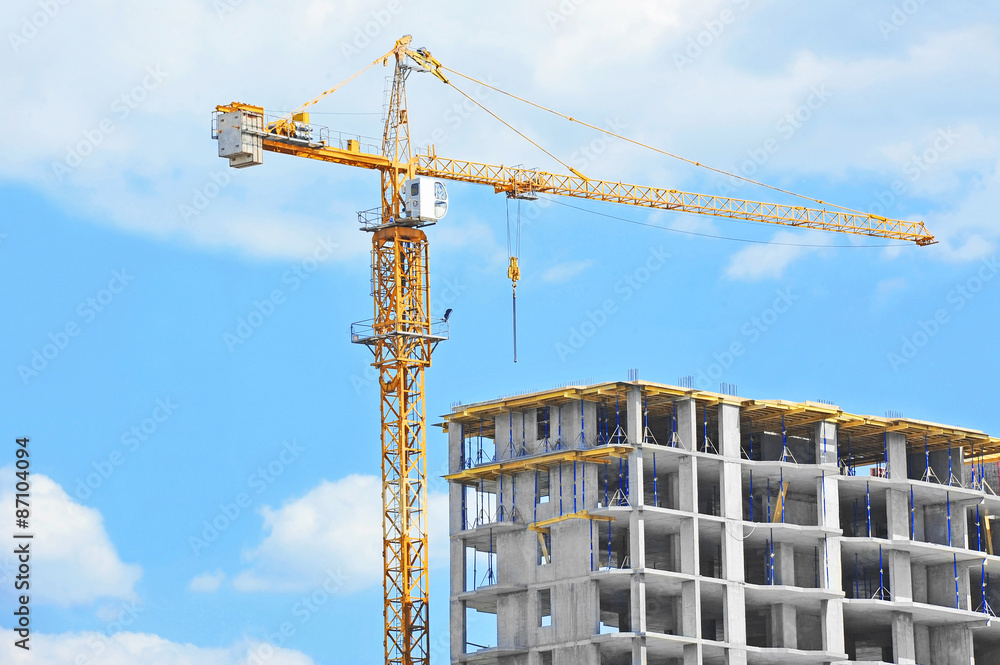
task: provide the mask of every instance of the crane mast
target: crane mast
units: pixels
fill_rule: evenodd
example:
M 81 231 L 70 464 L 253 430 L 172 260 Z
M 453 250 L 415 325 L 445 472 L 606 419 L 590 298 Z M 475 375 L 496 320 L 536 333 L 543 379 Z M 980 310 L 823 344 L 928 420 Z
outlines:
M 404 204 L 413 193 L 404 189 L 421 176 L 486 185 L 509 197 L 534 198 L 541 193 L 751 221 L 910 241 L 922 246 L 937 242 L 920 221 L 897 220 L 859 212 L 768 203 L 587 178 L 571 168 L 571 175 L 438 157 L 432 146 L 423 154 L 411 154 L 405 84 L 411 71 L 427 71 L 449 85 L 441 64 L 423 49 L 411 50 L 409 35 L 398 40 L 392 50 L 370 64 L 396 62 L 388 93 L 381 152 L 363 150 L 359 138 L 336 141 L 314 136 L 307 113 L 296 111 L 265 125 L 264 108 L 238 102 L 217 106 L 213 136 L 219 143 L 219 155 L 228 158 L 231 166 L 241 168 L 262 163 L 263 150 L 380 171 L 381 207 L 358 215 L 364 230 L 372 233 L 373 318 L 351 325 L 351 341 L 371 348 L 379 378 L 381 423 L 382 509 L 384 573 L 384 648 L 386 665 L 429 665 L 429 593 L 426 461 L 425 373 L 436 345 L 448 338 L 448 321 L 430 316 L 428 240 L 422 229 L 441 216 L 415 214 Z M 341 83 L 300 107 L 301 111 L 340 87 Z
M 381 169 L 382 196 L 381 223 L 372 228 L 372 263 L 374 314 L 370 333 L 351 338 L 372 348 L 380 385 L 384 584 L 384 648 L 387 665 L 429 665 L 429 602 L 424 372 L 431 362 L 431 350 L 444 336 L 431 334 L 427 235 L 400 215 L 402 185 L 411 173 L 409 131 L 404 84 L 409 71 L 404 59 L 407 40 L 399 40 L 395 52 L 395 65 L 384 131 L 383 155 L 391 161 L 389 167 Z

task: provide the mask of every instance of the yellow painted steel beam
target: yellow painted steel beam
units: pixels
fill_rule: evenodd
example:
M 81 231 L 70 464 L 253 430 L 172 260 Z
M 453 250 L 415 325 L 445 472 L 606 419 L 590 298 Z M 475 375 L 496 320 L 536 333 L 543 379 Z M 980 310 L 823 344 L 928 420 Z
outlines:
M 575 519 L 587 519 L 597 521 L 614 521 L 615 517 L 604 515 L 595 515 L 586 510 L 584 510 L 532 523 L 527 526 L 529 530 L 547 534 L 551 525 L 565 521 Z
M 506 460 L 462 470 L 456 473 L 445 475 L 444 479 L 455 482 L 463 482 L 495 479 L 502 475 L 508 475 L 521 472 L 547 469 L 555 465 L 576 461 L 583 462 L 604 462 L 627 457 L 634 449 L 631 445 L 616 444 L 587 449 L 569 449 L 558 452 Z

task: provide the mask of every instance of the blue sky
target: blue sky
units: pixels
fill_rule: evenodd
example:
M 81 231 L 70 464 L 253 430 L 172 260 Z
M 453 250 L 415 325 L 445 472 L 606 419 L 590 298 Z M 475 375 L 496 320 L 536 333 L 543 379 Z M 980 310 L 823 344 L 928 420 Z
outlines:
M 404 32 L 455 69 L 652 145 L 824 200 L 924 223 L 942 242 L 925 247 L 568 200 L 523 203 L 517 365 L 511 362 L 510 284 L 506 278 L 505 201 L 487 189 L 453 183 L 449 216 L 429 231 L 434 313 L 453 308 L 451 340 L 439 347 L 427 379 L 429 420 L 464 402 L 580 380 L 624 379 L 632 367 L 645 379 L 670 383 L 690 374 L 703 389 L 728 381 L 745 397 L 831 400 L 848 411 L 913 417 L 1000 432 L 991 394 L 1000 365 L 992 342 L 999 319 L 997 75 L 999 13 L 978 3 L 846 2 L 830 8 L 755 1 L 637 2 L 614 10 L 586 0 L 478 7 L 456 2 L 292 2 L 280 15 L 253 1 L 172 2 L 169 11 L 143 3 L 64 4 L 15 1 L 0 9 L 4 135 L 0 136 L 0 295 L 6 322 L 0 360 L 5 437 L 31 436 L 36 530 L 50 545 L 34 561 L 36 652 L 16 654 L 3 630 L 3 661 L 240 665 L 271 642 L 281 642 L 269 663 L 376 663 L 381 657 L 381 574 L 378 513 L 378 393 L 367 349 L 348 344 L 349 323 L 370 317 L 368 236 L 357 230 L 355 211 L 378 203 L 377 175 L 273 154 L 255 169 L 228 170 L 208 135 L 211 109 L 234 99 L 286 111 L 377 58 Z M 503 117 L 588 176 L 716 193 L 732 186 L 720 177 L 566 123 L 467 85 Z M 430 77 L 414 75 L 408 87 L 415 144 L 435 135 L 438 154 L 471 160 L 562 169 Z M 318 106 L 315 122 L 376 137 L 385 71 L 379 68 Z M 432 481 L 432 624 L 434 659 L 447 658 L 447 594 L 444 482 Z M 432 477 L 442 474 L 446 439 L 433 427 L 427 443 Z M 742 184 L 734 196 L 788 202 L 786 195 Z M 253 313 L 263 321 L 241 345 L 226 342 Z M 8 503 L 13 447 L 0 461 Z M 0 587 L 4 607 L 13 601 L 7 579 Z M 273 638 L 287 621 L 292 634 Z

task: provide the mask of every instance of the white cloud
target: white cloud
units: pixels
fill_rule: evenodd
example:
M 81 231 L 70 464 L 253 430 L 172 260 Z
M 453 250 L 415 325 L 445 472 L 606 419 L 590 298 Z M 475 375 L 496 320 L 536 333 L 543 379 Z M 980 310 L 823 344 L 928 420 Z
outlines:
M 0 628 L 0 661 L 8 665 L 64 665 L 78 663 L 90 663 L 104 665 L 242 665 L 254 656 L 270 665 L 314 665 L 314 661 L 303 653 L 264 642 L 246 640 L 225 648 L 208 648 L 173 642 L 152 634 L 127 632 L 117 632 L 112 638 L 100 632 L 86 632 L 55 634 L 33 633 L 30 642 L 31 648 L 29 652 L 14 646 L 17 637 L 13 631 Z
M 217 591 L 226 577 L 225 573 L 220 570 L 213 572 L 207 572 L 194 577 L 189 584 L 190 591 L 210 593 Z
M 594 264 L 594 260 L 582 260 L 580 261 L 570 261 L 557 264 L 550 267 L 543 272 L 541 276 L 542 281 L 550 283 L 562 283 L 570 280 L 583 272 Z
M 31 591 L 35 601 L 64 607 L 90 604 L 102 598 L 131 600 L 136 598 L 135 585 L 143 574 L 140 565 L 122 563 L 109 538 L 99 511 L 76 502 L 59 485 L 43 474 L 33 473 L 31 477 L 31 531 L 36 535 L 32 545 Z M 8 557 L 0 587 L 2 594 L 11 593 L 8 576 L 13 574 L 14 561 Z M 2 505 L 13 506 L 15 501 L 12 483 L 5 482 L 0 501 Z M 14 467 L 8 466 L 0 469 L 0 478 L 14 478 Z
M 783 275 L 785 270 L 792 262 L 813 252 L 815 248 L 801 246 L 801 244 L 812 244 L 809 239 L 815 239 L 813 235 L 796 234 L 788 231 L 779 231 L 771 238 L 772 242 L 789 244 L 754 244 L 737 251 L 731 256 L 724 275 L 731 280 L 754 282 L 769 279 L 778 279 Z
M 929 219 L 937 210 L 962 209 L 973 184 L 984 178 L 1000 137 L 989 109 L 996 107 L 1000 36 L 985 20 L 939 21 L 948 9 L 922 6 L 920 18 L 885 40 L 861 0 L 837 13 L 819 4 L 781 21 L 763 4 L 736 8 L 735 19 L 684 68 L 674 61 L 732 1 L 638 2 L 623 6 L 594 3 L 507 3 L 484 6 L 447 0 L 431 13 L 408 1 L 387 19 L 384 3 L 292 0 L 280 15 L 246 2 L 219 16 L 213 3 L 177 0 L 167 15 L 141 3 L 110 0 L 104 3 L 64 4 L 43 30 L 6 55 L 15 65 L 0 69 L 0 86 L 7 102 L 0 110 L 0 123 L 19 130 L 0 135 L 0 177 L 34 186 L 79 215 L 141 233 L 214 249 L 232 247 L 255 256 L 297 258 L 309 251 L 315 235 L 334 233 L 347 259 L 367 254 L 366 237 L 355 229 L 353 211 L 377 204 L 378 174 L 268 153 L 263 166 L 235 171 L 225 166 L 208 135 L 208 115 L 215 105 L 238 99 L 285 111 L 369 63 L 406 30 L 450 66 L 601 126 L 614 117 L 627 135 L 720 168 L 737 169 L 771 137 L 780 147 L 749 175 L 779 184 L 809 176 L 851 189 L 865 202 L 903 176 L 907 158 L 925 149 L 938 130 L 954 125 L 963 137 L 906 196 L 908 213 Z M 600 136 L 461 81 L 465 87 L 564 160 L 583 165 L 588 176 L 705 191 L 720 178 L 619 141 L 595 155 L 584 152 Z M 564 169 L 429 76 L 410 77 L 410 115 L 415 145 L 436 134 L 439 154 L 468 160 Z M 315 122 L 378 137 L 384 68 L 378 67 L 315 107 Z M 778 126 L 824 84 L 831 96 L 787 137 Z M 38 7 L 32 0 L 16 0 L 0 6 L 0 21 L 15 31 Z M 60 182 L 53 178 L 52 166 L 83 145 L 90 154 Z M 1000 229 L 994 221 L 979 232 L 979 249 L 1000 239 Z M 975 252 L 961 239 L 944 258 L 967 261 Z M 475 247 L 484 234 L 450 232 L 453 241 Z M 450 220 L 470 218 L 457 196 Z M 780 52 L 758 48 L 762 40 L 790 45 Z M 205 207 L 185 222 L 180 206 Z M 756 199 L 770 196 L 747 187 L 739 194 Z M 219 189 L 211 176 L 222 173 L 232 181 Z M 321 115 L 346 111 L 374 113 L 369 116 Z M 491 25 L 470 38 L 469 25 Z M 287 62 L 300 63 L 294 76 L 287 76 Z M 855 36 L 830 42 L 824 34 Z M 106 117 L 112 130 L 97 132 Z M 823 24 L 822 34 L 802 29 Z
M 382 555 L 381 480 L 375 476 L 354 474 L 333 482 L 324 481 L 300 498 L 288 502 L 279 508 L 263 507 L 262 512 L 266 534 L 261 543 L 244 554 L 251 566 L 233 578 L 233 586 L 239 591 L 306 591 L 321 584 L 331 576 L 342 583 L 341 591 L 345 593 L 361 588 L 381 584 L 383 570 Z M 430 549 L 432 565 L 448 561 L 447 494 L 429 493 Z

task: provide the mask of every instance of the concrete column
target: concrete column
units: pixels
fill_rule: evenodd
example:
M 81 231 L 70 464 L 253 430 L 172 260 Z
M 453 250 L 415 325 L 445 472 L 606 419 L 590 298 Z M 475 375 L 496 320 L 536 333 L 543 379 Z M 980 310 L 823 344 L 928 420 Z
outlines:
M 794 553 L 793 545 L 788 543 L 774 543 L 776 584 L 794 586 L 795 582 Z
M 561 406 L 561 419 L 562 439 L 564 447 L 569 448 L 593 447 L 597 444 L 596 407 L 595 403 L 582 400 L 573 400 Z
M 528 524 L 534 522 L 535 504 L 535 472 L 528 471 L 510 476 L 512 483 L 512 495 L 518 521 Z M 581 474 L 584 466 L 581 462 L 578 466 Z
M 954 563 L 948 562 L 927 567 L 926 577 L 927 581 L 927 602 L 933 604 L 951 608 L 956 608 L 956 597 Z M 963 576 L 960 568 L 958 594 L 960 603 L 962 596 L 962 587 L 961 580 Z
M 719 433 L 718 450 L 723 459 L 721 466 L 721 515 L 726 519 L 722 533 L 722 575 L 727 581 L 723 594 L 723 615 L 725 640 L 735 646 L 746 646 L 745 597 L 743 583 L 745 578 L 743 542 L 743 516 L 739 406 L 719 404 Z M 733 665 L 746 663 L 746 650 L 734 648 L 726 650 L 726 662 Z
M 908 552 L 900 551 L 890 551 L 886 553 L 889 570 L 889 585 L 892 601 L 913 601 L 913 596 L 911 574 L 910 556 Z
M 914 626 L 911 613 L 893 611 L 891 615 L 891 630 L 894 659 L 895 663 L 911 665 L 916 664 L 916 657 L 914 635 Z
M 697 521 L 694 517 L 681 519 L 680 528 L 679 548 L 680 552 L 680 568 L 679 572 L 689 574 L 699 574 L 699 544 L 697 530 Z
M 693 451 L 698 449 L 697 422 L 697 417 L 696 400 L 689 398 L 679 399 L 675 402 L 677 425 L 677 433 L 680 440 L 680 446 L 686 450 Z
M 772 643 L 776 646 L 787 648 L 797 648 L 796 608 L 791 605 L 778 603 L 772 606 Z M 786 543 L 776 543 L 774 547 L 775 555 L 775 568 L 776 584 L 795 586 L 794 552 L 793 545 Z
M 449 447 L 448 454 L 448 463 L 449 473 L 455 473 L 460 471 L 462 466 L 463 425 L 452 422 L 448 424 L 448 442 Z
M 930 638 L 929 627 L 926 625 L 914 624 L 915 661 L 921 665 L 932 665 L 930 658 Z
M 644 637 L 635 637 L 632 641 L 632 665 L 647 665 L 647 657 L 645 639 Z
M 542 450 L 537 434 L 537 410 L 534 406 L 528 409 L 520 412 L 520 418 L 521 430 L 515 433 L 515 442 L 520 441 L 529 455 Z
M 637 445 L 641 443 L 643 438 L 642 434 L 643 428 L 642 397 L 641 389 L 637 385 L 629 388 L 626 399 L 626 433 L 629 443 L 633 445 Z
M 642 512 L 638 510 L 633 506 L 628 522 L 629 548 L 629 561 L 631 561 L 633 570 L 641 570 L 646 567 L 646 530 L 645 521 L 642 517 Z
M 450 656 L 452 662 L 456 662 L 465 651 L 467 641 L 466 618 L 466 605 L 464 601 L 456 600 L 451 601 L 449 634 L 450 642 Z
M 890 432 L 886 438 L 886 451 L 888 466 L 888 477 L 892 480 L 903 480 L 907 479 L 907 466 L 906 443 L 905 435 L 897 432 Z
M 818 495 L 816 501 L 817 518 L 816 523 L 825 528 L 834 529 L 840 529 L 840 485 L 839 476 L 829 475 L 824 474 L 817 482 Z M 826 588 L 840 591 L 843 587 L 840 566 L 840 536 L 827 536 L 822 547 L 823 554 L 825 561 L 824 566 L 825 570 L 820 571 L 820 585 Z
M 824 651 L 838 653 L 845 653 L 843 607 L 843 602 L 839 599 L 821 601 L 821 617 L 823 637 L 822 643 Z
M 719 436 L 718 449 L 721 456 L 728 459 L 741 460 L 740 413 L 740 408 L 735 405 L 722 403 L 718 406 L 719 429 Z
M 773 647 L 793 649 L 797 648 L 796 611 L 794 606 L 786 604 L 773 604 L 771 608 L 771 626 L 772 630 L 771 643 Z
M 698 508 L 697 458 L 692 456 L 687 456 L 680 459 L 679 463 L 678 480 L 678 509 L 682 511 L 696 513 Z
M 969 572 L 969 566 L 966 564 L 958 564 L 958 574 L 960 605 L 962 609 L 972 610 L 971 603 L 971 582 Z
M 692 580 L 682 582 L 680 625 L 680 634 L 686 637 L 701 638 L 701 607 L 699 582 Z
M 726 461 L 722 465 L 722 516 L 726 519 L 722 535 L 723 574 L 726 580 L 744 582 L 744 558 L 743 539 L 742 506 L 740 464 Z
M 911 562 L 911 574 L 912 596 L 913 602 L 928 603 L 927 572 L 927 566 L 919 563 Z
M 947 485 L 949 482 L 949 459 L 947 450 L 938 450 L 929 453 L 931 468 L 940 483 Z M 961 473 L 961 456 L 958 451 L 958 448 L 952 448 L 952 452 L 954 459 L 952 467 L 952 472 L 957 478 Z
M 684 646 L 683 655 L 683 665 L 702 665 L 703 661 L 702 654 L 702 646 L 699 642 L 698 644 L 688 644 Z
M 887 527 L 889 539 L 910 540 L 910 520 L 909 497 L 908 491 L 891 489 L 886 491 L 886 501 Z
M 495 433 L 494 438 L 497 461 L 506 459 L 510 459 L 510 440 L 512 428 L 512 412 L 499 413 L 495 418 Z
M 453 599 L 450 603 L 449 631 L 450 637 L 450 655 L 453 662 L 466 651 L 466 611 L 464 602 Z M 450 543 L 450 595 L 453 597 L 465 591 L 466 575 L 466 562 L 465 541 L 453 539 Z M 449 531 L 452 535 L 462 529 L 462 498 L 465 490 L 459 483 L 449 483 Z M 449 423 L 449 468 L 451 472 L 460 471 L 462 454 L 462 427 L 455 423 Z
M 631 575 L 630 584 L 630 605 L 631 631 L 638 633 L 645 633 L 647 629 L 646 604 L 646 592 L 643 572 L 635 572 Z
M 731 645 L 739 647 L 746 647 L 745 596 L 743 584 L 731 583 L 725 587 L 723 598 L 723 612 L 725 623 L 725 639 Z M 733 663 L 740 662 L 745 663 L 747 658 L 743 650 L 742 660 L 738 659 L 727 661 Z
M 972 629 L 965 625 L 946 626 L 933 627 L 929 628 L 930 653 L 930 661 L 936 665 L 971 665 L 974 661 Z
M 837 433 L 836 424 L 827 422 L 821 422 L 816 424 L 815 435 L 815 459 L 817 463 L 836 465 L 838 461 L 837 452 Z
M 457 483 L 449 483 L 449 533 L 454 534 L 463 530 L 463 519 L 462 500 L 464 492 L 464 487 Z M 469 510 L 468 505 L 465 511 Z M 467 521 L 471 522 L 471 518 Z

